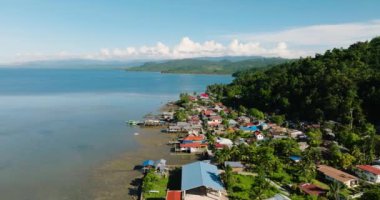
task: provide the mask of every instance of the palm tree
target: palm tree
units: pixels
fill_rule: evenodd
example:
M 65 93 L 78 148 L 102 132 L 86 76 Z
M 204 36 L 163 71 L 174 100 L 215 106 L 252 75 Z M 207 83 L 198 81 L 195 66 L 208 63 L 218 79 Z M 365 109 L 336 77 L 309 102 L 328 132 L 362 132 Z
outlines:
M 327 196 L 330 198 L 328 199 L 339 200 L 340 198 L 340 190 L 342 189 L 342 185 L 336 182 L 334 182 L 329 186 L 330 188 L 327 194 Z

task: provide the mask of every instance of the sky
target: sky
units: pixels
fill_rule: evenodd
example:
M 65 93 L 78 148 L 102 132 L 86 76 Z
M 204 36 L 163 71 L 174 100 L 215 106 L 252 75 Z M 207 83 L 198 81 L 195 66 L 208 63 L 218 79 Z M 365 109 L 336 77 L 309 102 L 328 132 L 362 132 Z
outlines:
M 365 41 L 380 35 L 380 0 L 321 0 L 317 1 L 301 0 L 267 0 L 263 1 L 247 0 L 147 0 L 64 0 L 0 0 L 0 63 L 7 63 L 40 60 L 84 58 L 84 59 L 119 60 L 154 59 L 174 59 L 209 56 L 256 56 L 296 58 L 313 55 L 335 47 L 346 47 L 357 41 Z

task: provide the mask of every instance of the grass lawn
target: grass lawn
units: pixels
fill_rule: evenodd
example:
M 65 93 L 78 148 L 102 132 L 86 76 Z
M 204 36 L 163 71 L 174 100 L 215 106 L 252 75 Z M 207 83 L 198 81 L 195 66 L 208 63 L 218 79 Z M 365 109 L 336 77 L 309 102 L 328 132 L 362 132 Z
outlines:
M 255 181 L 257 177 L 247 175 L 233 174 L 234 180 L 229 190 L 228 189 L 230 199 L 239 199 L 243 200 L 247 199 L 248 200 L 250 199 L 249 195 L 251 190 L 252 190 L 252 185 L 254 186 L 256 182 L 257 181 Z M 276 189 L 272 187 L 267 187 L 263 192 L 262 196 L 271 197 L 278 192 Z
M 167 176 L 165 177 L 158 175 L 153 172 L 149 172 L 147 176 L 149 175 L 149 177 L 155 177 L 153 178 L 149 178 L 149 182 L 150 187 L 149 190 L 145 191 L 143 195 L 145 199 L 149 200 L 150 199 L 165 199 L 166 195 L 166 191 L 168 183 L 168 179 L 169 180 Z M 148 180 L 144 179 L 144 183 L 145 185 Z M 149 192 L 151 191 L 159 191 L 157 192 Z
M 315 179 L 314 179 L 310 182 L 314 184 L 315 184 L 315 185 L 327 190 L 329 190 L 330 189 L 328 185 Z

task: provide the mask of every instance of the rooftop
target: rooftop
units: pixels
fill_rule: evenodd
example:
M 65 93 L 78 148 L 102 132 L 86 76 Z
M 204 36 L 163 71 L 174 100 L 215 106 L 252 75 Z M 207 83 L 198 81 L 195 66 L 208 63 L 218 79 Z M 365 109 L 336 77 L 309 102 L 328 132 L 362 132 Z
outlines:
M 209 164 L 204 162 L 199 161 L 197 162 L 191 163 L 183 166 L 182 169 L 182 175 L 181 190 L 188 190 L 200 187 L 202 186 L 216 190 L 224 190 L 223 184 L 222 184 L 217 167 L 214 165 Z
M 316 185 L 309 183 L 302 183 L 304 184 L 300 184 L 299 187 L 303 192 L 310 195 L 314 195 L 318 196 L 324 193 L 326 193 L 326 190 Z
M 169 190 L 167 191 L 166 200 L 181 200 L 181 193 L 183 192 L 176 190 Z
M 357 165 L 357 168 L 362 170 L 365 171 L 369 172 L 376 175 L 380 175 L 380 169 L 377 168 L 373 166 L 369 165 Z
M 318 170 L 327 176 L 328 176 L 338 181 L 343 182 L 349 181 L 352 180 L 357 180 L 358 178 L 350 174 L 346 173 L 342 171 L 326 165 L 318 165 Z

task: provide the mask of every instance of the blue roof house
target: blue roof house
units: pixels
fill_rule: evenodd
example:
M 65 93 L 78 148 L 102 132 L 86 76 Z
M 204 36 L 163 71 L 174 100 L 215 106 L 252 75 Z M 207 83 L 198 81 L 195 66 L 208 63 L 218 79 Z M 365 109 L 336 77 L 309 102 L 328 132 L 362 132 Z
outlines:
M 254 132 L 259 130 L 260 129 L 256 126 L 251 126 L 247 127 L 242 127 L 239 129 L 245 132 Z
M 145 160 L 142 165 L 143 165 L 143 167 L 155 166 L 154 165 L 154 161 L 152 160 Z
M 208 196 L 208 197 L 212 196 L 217 198 L 221 197 L 221 193 L 224 189 L 222 182 L 220 178 L 218 170 L 216 166 L 202 161 L 192 163 L 182 166 L 182 172 L 181 189 L 183 192 L 184 199 L 188 199 L 193 198 L 198 199 L 202 199 L 201 195 L 202 196 Z

